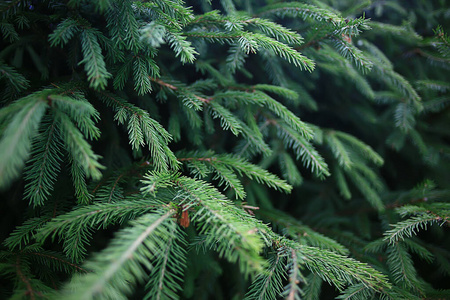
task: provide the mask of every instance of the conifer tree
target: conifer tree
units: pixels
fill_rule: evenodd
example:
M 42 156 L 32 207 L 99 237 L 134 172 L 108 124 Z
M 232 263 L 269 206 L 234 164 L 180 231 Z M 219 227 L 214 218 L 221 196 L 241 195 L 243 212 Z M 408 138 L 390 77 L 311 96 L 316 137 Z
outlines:
M 449 196 L 450 40 L 447 33 L 450 10 L 443 1 L 368 1 L 346 0 L 267 1 L 98 0 L 40 1 L 9 0 L 0 2 L 0 190 L 1 200 L 0 299 L 441 299 L 450 298 Z

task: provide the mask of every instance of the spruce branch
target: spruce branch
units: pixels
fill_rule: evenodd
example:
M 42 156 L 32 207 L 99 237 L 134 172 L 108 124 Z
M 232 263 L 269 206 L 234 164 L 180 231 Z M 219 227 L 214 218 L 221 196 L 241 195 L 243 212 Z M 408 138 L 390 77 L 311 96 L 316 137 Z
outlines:
M 397 223 L 392 226 L 392 228 L 385 233 L 385 240 L 388 240 L 392 244 L 405 239 L 407 237 L 411 237 L 417 235 L 417 232 L 422 229 L 427 229 L 428 226 L 436 223 L 442 226 L 449 223 L 449 216 L 445 215 L 441 216 L 436 214 L 424 212 L 419 215 L 415 216 L 403 221 Z
M 133 10 L 133 3 L 129 0 L 125 0 L 123 1 L 114 1 L 107 11 L 106 16 L 107 26 L 115 44 L 120 50 L 126 49 L 137 53 L 142 47 L 139 42 L 139 25 Z
M 33 237 L 39 229 L 43 227 L 50 219 L 47 215 L 42 217 L 37 217 L 31 218 L 27 220 L 19 226 L 15 228 L 15 229 L 10 235 L 3 243 L 9 250 L 22 249 L 32 241 Z
M 312 5 L 296 2 L 290 2 L 288 3 L 279 3 L 266 6 L 259 10 L 257 16 L 269 16 L 274 15 L 282 18 L 289 17 L 294 17 L 311 18 L 317 21 L 321 22 L 325 22 L 336 23 L 342 19 L 332 12 Z
M 100 179 L 102 175 L 100 170 L 104 168 L 98 161 L 101 157 L 93 152 L 89 143 L 84 139 L 82 134 L 66 114 L 58 110 L 54 110 L 55 118 L 60 125 L 61 131 L 61 135 L 64 136 L 64 143 L 72 158 L 75 162 L 79 164 L 87 176 L 95 180 Z
M 173 173 L 168 173 L 150 172 L 144 178 L 142 182 L 145 186 L 140 190 L 145 194 L 149 193 L 155 194 L 159 188 L 170 187 L 175 188 L 176 192 L 174 199 L 176 199 L 186 210 L 192 207 L 196 207 L 196 210 L 191 220 L 197 228 L 200 235 L 204 237 L 202 243 L 206 247 L 211 248 L 218 252 L 219 256 L 224 257 L 231 262 L 238 262 L 240 268 L 244 274 L 255 273 L 262 270 L 264 266 L 264 262 L 259 255 L 263 245 L 252 224 L 244 221 L 249 217 L 245 211 L 235 206 L 221 193 L 209 184 L 203 181 L 183 176 Z
M 280 254 L 276 253 L 269 258 L 269 266 L 267 270 L 259 275 L 257 277 L 253 282 L 245 298 L 246 299 L 256 299 L 260 300 L 271 299 L 275 299 L 281 292 L 283 287 L 282 284 L 283 280 L 286 278 L 285 261 L 285 256 Z
M 44 92 L 38 92 L 22 98 L 9 107 L 3 109 L 0 113 L 0 122 L 3 123 L 7 117 L 10 123 L 5 127 L 1 133 L 0 148 L 2 155 L 0 159 L 0 188 L 3 189 L 10 185 L 15 178 L 19 175 L 28 157 L 32 142 L 32 138 L 36 135 L 39 125 L 47 107 L 48 107 Z M 13 113 L 15 114 L 11 117 L 6 113 Z
M 173 220 L 174 210 L 167 210 L 156 213 L 147 214 L 132 222 L 131 226 L 120 231 L 110 245 L 110 246 L 86 263 L 84 267 L 94 272 L 83 275 L 74 276 L 74 279 L 58 293 L 59 297 L 63 297 L 66 299 L 94 299 L 99 297 L 104 298 L 112 297 L 122 299 L 126 299 L 126 295 L 130 293 L 131 289 L 130 285 L 140 281 L 146 276 L 146 270 L 151 270 L 153 267 L 151 261 L 160 255 L 161 250 L 157 250 L 155 246 L 165 243 L 169 237 L 170 228 L 177 225 Z M 127 279 L 125 282 L 124 275 Z
M 186 266 L 186 252 L 183 247 L 185 246 L 184 232 L 182 232 L 179 226 L 172 226 L 169 230 L 169 238 L 165 244 L 159 256 L 155 260 L 154 266 L 149 276 L 150 280 L 147 282 L 146 287 L 147 293 L 144 299 L 178 299 L 177 292 L 181 290 L 181 286 L 180 284 L 183 280 L 183 273 Z
M 124 99 L 111 93 L 101 91 L 103 92 L 96 92 L 98 97 L 109 106 L 116 110 L 115 119 L 120 124 L 127 123 L 129 142 L 132 146 L 132 148 L 137 150 L 144 145 L 148 145 L 156 169 L 176 169 L 178 164 L 175 156 L 168 146 L 168 144 L 172 139 L 172 137 L 162 125 L 151 117 L 148 112 L 128 102 Z
M 93 29 L 89 30 L 86 29 L 82 31 L 80 36 L 82 48 L 83 58 L 79 63 L 79 65 L 84 64 L 85 66 L 85 70 L 87 74 L 89 82 L 89 86 L 95 89 L 104 89 L 107 85 L 107 81 L 112 75 L 107 71 L 106 66 L 100 45 L 97 38 L 95 31 Z
M 260 183 L 262 183 L 272 188 L 288 193 L 291 191 L 292 187 L 282 180 L 273 174 L 258 166 L 250 163 L 242 158 L 233 155 L 225 154 L 217 154 L 209 152 L 204 153 L 198 152 L 192 152 L 188 153 L 182 153 L 178 154 L 178 160 L 187 164 L 188 168 L 192 170 L 196 176 L 203 178 L 212 171 L 216 174 L 214 178 L 219 180 L 219 185 L 225 184 L 227 188 L 230 187 L 235 191 L 237 199 L 245 199 L 245 192 L 241 183 L 234 173 L 236 173 L 240 176 L 244 175 Z M 207 171 L 200 167 L 199 163 L 206 165 L 211 169 Z
M 28 80 L 14 68 L 4 63 L 4 61 L 0 60 L 0 80 L 4 79 L 8 81 L 10 85 L 12 85 L 15 91 L 19 92 L 24 90 L 28 88 L 29 86 L 29 80 Z
M 360 282 L 366 286 L 366 288 L 376 291 L 382 291 L 390 288 L 390 284 L 386 280 L 386 276 L 368 265 L 357 261 L 351 258 L 347 258 L 338 254 L 308 246 L 303 246 L 303 245 L 297 248 L 300 257 L 302 257 L 307 268 L 322 278 L 323 280 L 332 284 L 340 290 L 342 290 L 345 284 L 353 284 L 353 281 Z
M 93 230 L 115 224 L 121 224 L 128 220 L 132 220 L 157 208 L 160 204 L 150 201 L 137 199 L 115 203 L 102 203 L 83 206 L 62 215 L 57 216 L 40 229 L 37 235 L 42 242 L 49 237 L 53 239 L 57 236 L 64 241 L 64 249 L 69 258 L 76 262 L 80 262 L 86 254 L 86 250 L 85 246 L 89 243 Z
M 296 154 L 296 158 L 302 160 L 303 164 L 318 176 L 320 177 L 329 176 L 328 166 L 321 155 L 315 150 L 311 143 L 304 138 L 286 124 L 283 122 L 276 122 L 275 125 L 278 131 L 278 136 L 282 139 L 286 146 L 293 149 Z
M 68 19 L 63 20 L 57 27 L 52 34 L 49 35 L 49 40 L 50 44 L 52 47 L 57 46 L 63 46 L 67 44 L 74 36 L 76 34 L 80 31 L 79 24 L 77 21 L 71 18 L 66 18 Z
M 287 255 L 287 259 L 288 261 L 286 267 L 288 270 L 288 277 L 289 283 L 284 287 L 283 296 L 288 300 L 296 300 L 301 299 L 301 297 L 305 295 L 304 291 L 300 287 L 300 283 L 309 283 L 303 275 L 300 270 L 301 259 L 298 256 L 296 252 L 291 248 Z
M 61 138 L 59 134 L 59 127 L 56 121 L 49 116 L 45 116 L 43 122 L 41 131 L 34 139 L 31 153 L 32 157 L 29 161 L 29 165 L 25 168 L 25 177 L 26 181 L 24 199 L 28 199 L 33 206 L 39 206 L 43 205 L 50 195 L 56 180 L 57 176 L 60 171 L 60 166 L 62 159 L 62 155 L 61 150 L 63 146 Z
M 424 288 L 422 280 L 418 277 L 411 258 L 410 254 L 406 250 L 402 243 L 394 243 L 388 247 L 387 254 L 388 252 L 388 265 L 392 273 L 395 282 L 401 284 L 401 285 L 410 289 L 417 293 L 422 294 Z

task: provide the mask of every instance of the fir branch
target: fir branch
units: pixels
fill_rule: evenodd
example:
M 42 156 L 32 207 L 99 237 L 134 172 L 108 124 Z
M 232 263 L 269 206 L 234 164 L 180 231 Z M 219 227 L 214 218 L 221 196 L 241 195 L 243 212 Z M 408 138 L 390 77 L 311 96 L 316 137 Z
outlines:
M 272 52 L 291 63 L 302 70 L 306 70 L 310 72 L 314 71 L 314 62 L 310 59 L 302 55 L 296 50 L 287 45 L 269 37 L 259 34 L 255 33 L 251 34 L 243 35 L 241 39 L 245 38 L 249 44 L 255 41 L 258 46 L 264 49 L 272 51 Z M 242 48 L 242 41 L 241 46 Z
M 174 155 L 167 144 L 171 141 L 172 137 L 160 123 L 150 117 L 148 112 L 136 106 L 117 96 L 107 92 L 98 92 L 97 95 L 102 101 L 116 110 L 115 120 L 116 120 L 121 124 L 128 122 L 127 126 L 129 138 L 129 142 L 132 146 L 132 148 L 137 150 L 142 146 L 147 144 L 154 161 L 155 168 L 160 169 L 176 169 L 178 164 Z
M 159 68 L 155 61 L 149 57 L 143 57 L 139 56 L 134 59 L 133 64 L 133 69 L 134 87 L 136 91 L 137 91 L 139 95 L 143 95 L 152 91 L 151 81 L 149 77 L 159 77 Z
M 351 60 L 354 64 L 364 72 L 371 70 L 373 66 L 373 62 L 366 57 L 363 52 L 348 41 L 344 37 L 333 37 L 332 40 L 336 49 L 337 49 L 342 56 L 346 58 Z
M 404 96 L 407 101 L 411 101 L 413 105 L 414 105 L 416 109 L 420 110 L 421 106 L 420 102 L 421 98 L 415 90 L 407 80 L 401 75 L 381 62 L 379 64 L 378 62 L 373 64 L 373 69 L 377 75 L 378 73 L 377 79 L 382 81 L 394 90 L 399 91 Z
M 415 112 L 413 107 L 407 103 L 399 103 L 396 107 L 394 114 L 395 125 L 400 128 L 403 132 L 407 132 L 413 129 L 416 122 L 415 118 L 414 113 Z
M 400 26 L 392 24 L 384 23 L 373 20 L 370 23 L 374 33 L 386 36 L 392 36 L 400 39 L 404 39 L 411 43 L 417 42 L 423 39 L 412 27 L 405 23 L 404 25 Z
M 299 98 L 299 94 L 295 91 L 291 89 L 284 87 L 275 85 L 263 84 L 259 84 L 252 86 L 253 89 L 266 92 L 272 93 L 293 101 L 298 99 Z
M 263 155 L 268 156 L 272 154 L 272 150 L 263 139 L 263 137 L 259 130 L 254 130 L 246 125 L 241 127 L 243 128 L 242 134 L 246 140 L 241 143 L 241 145 L 238 145 L 235 151 L 240 156 L 247 152 L 247 151 L 251 153 L 256 154 L 262 153 Z
M 234 42 L 236 43 L 232 43 L 230 48 L 228 51 L 228 55 L 226 60 L 227 64 L 227 68 L 228 68 L 231 74 L 233 74 L 238 70 L 242 69 L 244 65 L 245 61 L 248 56 L 243 50 L 240 46 L 238 42 Z
M 303 39 L 298 33 L 287 28 L 281 25 L 266 19 L 256 18 L 250 18 L 252 19 L 244 20 L 245 24 L 248 24 L 256 27 L 266 34 L 276 39 L 291 45 L 298 45 L 302 43 Z
M 301 134 L 306 140 L 310 140 L 314 137 L 311 129 L 307 124 L 300 120 L 300 118 L 293 113 L 283 105 L 281 103 L 270 97 L 266 94 L 255 90 L 254 95 L 259 100 L 258 102 L 262 103 L 280 118 L 296 132 Z
M 314 230 L 293 217 L 279 210 L 273 209 L 268 210 L 266 209 L 260 209 L 257 213 L 258 217 L 262 215 L 263 219 L 270 221 L 274 225 L 282 227 L 287 236 L 303 244 L 316 247 L 337 253 L 343 255 L 348 255 L 349 251 L 346 247 L 331 238 L 324 235 Z
M 299 186 L 303 183 L 303 178 L 295 163 L 294 159 L 291 156 L 291 155 L 286 152 L 282 152 L 279 156 L 278 160 L 281 171 L 282 177 L 290 184 L 295 187 L 295 186 Z
M 373 299 L 375 295 L 373 290 L 367 289 L 367 288 L 364 284 L 360 283 L 361 284 L 357 284 L 350 286 L 341 293 L 336 299 L 346 300 L 351 299 L 357 300 L 362 299 L 360 300 L 369 299 Z
M 86 180 L 86 173 L 81 164 L 77 161 L 76 161 L 72 155 L 69 155 L 70 167 L 70 173 L 72 177 L 73 185 L 75 191 L 75 195 L 77 199 L 77 203 L 83 205 L 89 204 L 92 200 L 93 196 L 89 193 Z
M 201 103 L 198 101 L 202 102 L 207 103 L 212 100 L 211 99 L 207 99 L 195 94 L 194 94 L 188 90 L 181 84 L 180 84 L 176 82 L 170 83 L 162 80 L 162 79 L 150 77 L 150 80 L 155 82 L 159 84 L 161 86 L 169 89 L 170 90 L 180 93 L 182 97 L 184 103 L 186 103 L 186 106 L 191 107 L 197 110 L 201 110 Z
M 384 211 L 385 207 L 383 202 L 379 195 L 380 188 L 373 184 L 372 180 L 369 178 L 359 169 L 353 168 L 355 169 L 344 170 L 345 173 L 360 191 L 364 196 L 367 201 L 375 208 L 380 211 Z M 379 180 L 374 182 L 380 185 Z
M 113 85 L 114 89 L 121 90 L 126 86 L 124 85 L 128 82 L 134 63 L 134 61 L 132 56 L 128 56 L 124 61 L 118 68 L 114 74 Z
M 242 31 L 243 32 L 214 32 L 212 31 L 204 32 L 198 31 L 188 32 L 184 33 L 184 35 L 195 38 L 203 38 L 213 42 L 218 42 L 222 43 L 225 42 L 230 44 L 235 42 L 237 40 L 241 48 L 246 54 L 257 53 L 259 48 L 265 49 L 270 51 L 302 70 L 306 70 L 310 72 L 314 71 L 314 62 L 310 59 L 302 55 L 295 49 L 277 40 L 262 34 Z
M 96 122 L 100 119 L 100 115 L 98 111 L 84 98 L 84 95 L 79 92 L 73 92 L 68 96 L 59 94 L 49 95 L 48 99 L 52 105 L 52 107 L 67 114 L 77 125 L 86 137 L 90 139 L 97 139 L 100 137 L 100 133 L 99 129 L 95 126 L 95 122 Z
M 348 151 L 343 144 L 336 136 L 334 132 L 330 131 L 325 134 L 325 140 L 330 147 L 335 157 L 338 161 L 339 164 L 342 168 L 347 169 L 351 168 L 351 167 L 353 163 L 352 162 Z
M 88 2 L 92 2 L 95 7 L 95 9 L 101 12 L 103 12 L 108 9 L 113 1 L 114 0 L 103 0 L 95 1 L 91 0 Z M 67 5 L 73 8 L 76 8 L 86 1 L 80 0 L 69 0 Z
M 320 276 L 313 273 L 311 273 L 306 279 L 308 284 L 306 285 L 304 289 L 305 293 L 305 299 L 312 300 L 317 300 L 321 299 L 319 298 L 321 291 L 323 281 Z
M 24 258 L 26 256 L 35 261 L 40 265 L 48 267 L 54 271 L 62 271 L 68 274 L 74 273 L 74 271 L 82 273 L 88 273 L 88 270 L 85 269 L 76 264 L 73 263 L 67 260 L 67 258 L 59 253 L 52 251 L 48 251 L 43 249 L 39 247 L 36 249 L 32 248 L 31 251 L 24 248 L 23 254 Z
M 333 172 L 332 172 L 335 176 L 336 183 L 339 189 L 339 192 L 341 196 L 345 199 L 351 199 L 352 195 L 346 179 L 343 172 L 340 167 L 336 166 L 333 167 Z

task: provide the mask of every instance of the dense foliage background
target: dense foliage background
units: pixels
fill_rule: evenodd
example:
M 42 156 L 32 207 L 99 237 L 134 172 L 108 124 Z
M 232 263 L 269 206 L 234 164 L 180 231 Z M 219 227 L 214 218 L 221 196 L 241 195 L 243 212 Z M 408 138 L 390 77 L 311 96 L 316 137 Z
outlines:
M 0 186 L 1 204 L 0 298 L 23 299 L 246 299 L 449 299 L 450 251 L 449 239 L 450 139 L 450 40 L 446 33 L 449 25 L 450 9 L 444 0 L 387 1 L 319 0 L 298 1 L 115 1 L 23 1 L 13 0 L 0 2 Z

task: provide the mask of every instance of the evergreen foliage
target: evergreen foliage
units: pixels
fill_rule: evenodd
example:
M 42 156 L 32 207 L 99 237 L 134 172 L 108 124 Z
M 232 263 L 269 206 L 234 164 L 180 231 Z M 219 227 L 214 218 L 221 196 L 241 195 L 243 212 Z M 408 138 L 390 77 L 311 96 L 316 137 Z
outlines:
M 450 299 L 449 186 L 450 57 L 449 10 L 444 1 L 367 1 L 345 0 L 268 1 L 187 1 L 175 0 L 27 1 L 9 0 L 0 2 L 0 186 L 2 221 L 0 260 L 0 299 Z

